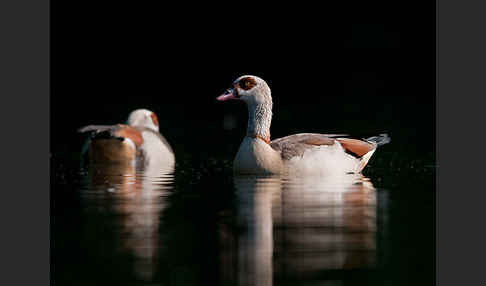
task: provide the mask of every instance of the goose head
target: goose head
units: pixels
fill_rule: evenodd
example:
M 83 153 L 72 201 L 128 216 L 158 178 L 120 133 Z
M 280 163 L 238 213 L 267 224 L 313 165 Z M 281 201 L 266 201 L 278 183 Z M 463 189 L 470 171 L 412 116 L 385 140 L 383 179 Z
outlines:
M 243 75 L 238 78 L 233 82 L 232 87 L 226 90 L 225 93 L 218 97 L 217 98 L 218 101 L 237 100 L 241 100 L 245 102 L 250 106 L 255 105 L 265 104 L 267 103 L 271 104 L 271 92 L 269 87 L 267 83 L 262 79 L 256 76 L 250 75 Z
M 270 88 L 264 80 L 256 76 L 249 75 L 245 75 L 236 79 L 233 83 L 231 88 L 227 89 L 225 93 L 217 98 L 218 101 L 235 100 L 240 100 L 246 102 L 248 109 L 248 117 L 247 136 L 253 138 L 262 138 L 267 144 L 270 140 L 270 128 L 272 116 L 272 101 Z
M 158 132 L 159 130 L 159 126 L 158 119 L 155 113 L 149 110 L 145 109 L 138 109 L 130 113 L 129 118 L 128 116 L 127 124 L 131 126 L 136 126 L 148 128 Z

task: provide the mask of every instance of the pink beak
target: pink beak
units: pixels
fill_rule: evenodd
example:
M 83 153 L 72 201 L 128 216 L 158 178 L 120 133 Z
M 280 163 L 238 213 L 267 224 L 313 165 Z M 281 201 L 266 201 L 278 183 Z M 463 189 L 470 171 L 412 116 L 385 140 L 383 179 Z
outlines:
M 219 101 L 225 101 L 233 99 L 238 99 L 238 98 L 234 96 L 234 94 L 233 89 L 229 89 L 225 91 L 225 93 L 220 96 L 216 98 Z

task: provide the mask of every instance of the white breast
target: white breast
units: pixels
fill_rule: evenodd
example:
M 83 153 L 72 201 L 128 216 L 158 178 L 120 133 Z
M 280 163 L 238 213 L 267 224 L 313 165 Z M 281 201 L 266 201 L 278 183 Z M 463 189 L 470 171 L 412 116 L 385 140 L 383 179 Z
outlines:
M 271 146 L 259 139 L 245 137 L 234 160 L 234 168 L 235 172 L 240 173 L 256 174 L 269 173 L 277 174 L 281 172 L 282 168 L 282 161 L 279 153 L 270 147 Z

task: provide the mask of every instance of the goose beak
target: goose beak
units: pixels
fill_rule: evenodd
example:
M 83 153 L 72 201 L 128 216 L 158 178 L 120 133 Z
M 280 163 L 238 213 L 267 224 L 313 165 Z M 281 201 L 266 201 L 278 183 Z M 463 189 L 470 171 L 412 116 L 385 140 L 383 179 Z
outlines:
M 238 99 L 235 95 L 234 89 L 230 88 L 225 91 L 225 93 L 215 99 L 219 100 L 217 101 L 225 101 L 233 99 Z

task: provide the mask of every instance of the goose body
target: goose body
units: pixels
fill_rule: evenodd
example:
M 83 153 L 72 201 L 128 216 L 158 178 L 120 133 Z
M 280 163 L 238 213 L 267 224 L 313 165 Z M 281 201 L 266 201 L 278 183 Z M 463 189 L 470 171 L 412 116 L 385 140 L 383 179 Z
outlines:
M 255 76 L 240 76 L 233 84 L 233 87 L 217 98 L 220 102 L 232 99 L 242 100 L 247 104 L 249 117 L 248 122 L 247 133 L 238 151 L 233 164 L 234 172 L 242 174 L 279 174 L 283 173 L 302 174 L 319 174 L 323 175 L 353 173 L 359 173 L 366 165 L 378 146 L 389 142 L 390 138 L 385 134 L 361 140 L 349 138 L 345 135 L 306 133 L 295 134 L 270 141 L 270 127 L 272 115 L 272 101 L 270 89 L 264 80 Z
M 105 163 L 109 162 L 122 163 L 138 163 L 145 166 L 160 164 L 171 166 L 175 165 L 175 157 L 171 147 L 167 141 L 159 132 L 159 128 L 157 116 L 151 111 L 144 109 L 139 109 L 130 113 L 126 124 L 106 125 L 91 125 L 80 128 L 78 132 L 85 133 L 89 133 L 90 137 L 86 142 L 83 153 L 87 153 L 90 162 L 97 163 Z

